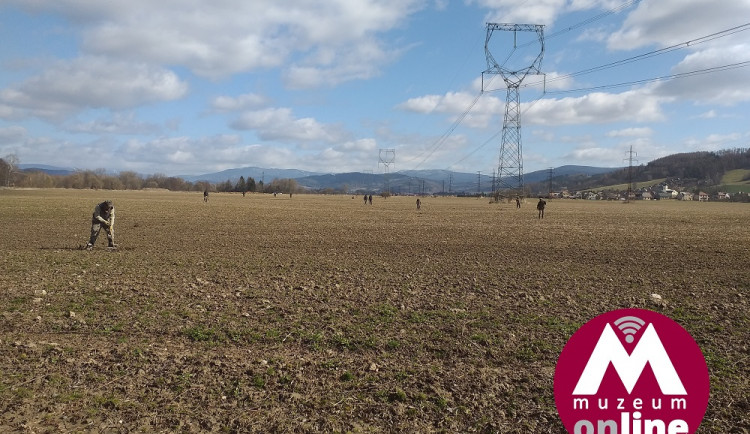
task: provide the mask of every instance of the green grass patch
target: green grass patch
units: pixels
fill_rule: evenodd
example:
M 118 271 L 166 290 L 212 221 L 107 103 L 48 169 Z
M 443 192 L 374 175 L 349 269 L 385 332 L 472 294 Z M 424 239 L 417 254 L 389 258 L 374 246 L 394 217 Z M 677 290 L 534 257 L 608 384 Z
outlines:
M 750 184 L 750 169 L 738 169 L 725 172 L 720 183 L 725 184 Z
M 185 329 L 184 334 L 194 342 L 216 342 L 222 340 L 222 338 L 218 332 L 212 328 L 205 327 L 201 325 L 196 326 Z

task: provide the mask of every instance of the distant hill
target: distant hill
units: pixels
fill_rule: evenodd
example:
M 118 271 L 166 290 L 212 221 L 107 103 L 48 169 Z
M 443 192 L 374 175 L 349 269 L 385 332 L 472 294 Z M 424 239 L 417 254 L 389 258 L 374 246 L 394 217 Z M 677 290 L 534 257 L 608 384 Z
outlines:
M 306 171 L 294 169 L 284 169 L 251 167 L 245 167 L 198 175 L 179 175 L 178 177 L 190 182 L 205 181 L 213 183 L 224 182 L 228 180 L 234 183 L 238 181 L 240 177 L 248 178 L 252 177 L 257 182 L 263 180 L 268 183 L 274 179 L 295 179 L 313 175 L 319 175 L 320 173 Z
M 75 173 L 75 169 L 63 168 L 54 166 L 39 164 L 19 164 L 18 168 L 25 172 L 42 172 L 46 173 L 50 175 L 57 175 L 66 176 Z
M 598 174 L 591 175 L 571 174 L 558 176 L 558 169 L 555 169 L 555 175 L 552 179 L 552 190 L 567 189 L 571 191 L 604 188 L 616 189 L 615 187 L 626 185 L 632 180 L 633 184 L 647 185 L 665 183 L 673 187 L 679 187 L 686 190 L 704 189 L 709 190 L 731 185 L 742 185 L 748 181 L 747 172 L 750 168 L 750 148 L 739 148 L 712 152 L 698 152 L 674 154 L 652 161 L 645 165 L 621 168 Z M 546 181 L 529 184 L 532 191 L 546 192 L 549 187 Z

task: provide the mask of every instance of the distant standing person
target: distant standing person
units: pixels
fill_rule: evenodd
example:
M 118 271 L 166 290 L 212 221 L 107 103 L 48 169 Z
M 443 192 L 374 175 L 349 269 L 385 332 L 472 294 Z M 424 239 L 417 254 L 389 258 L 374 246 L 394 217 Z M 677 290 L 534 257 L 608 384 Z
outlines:
M 364 204 L 367 205 L 368 200 L 368 196 L 366 195 L 364 195 Z
M 209 194 L 207 189 L 205 190 L 204 191 L 203 196 L 204 202 L 208 202 L 208 198 Z
M 521 208 L 521 204 L 520 199 L 519 197 L 516 197 L 516 204 L 517 208 Z
M 420 210 L 421 208 L 421 201 L 419 198 L 416 200 L 416 204 L 417 210 Z
M 546 205 L 546 201 L 544 201 L 540 196 L 538 204 L 537 202 L 538 218 L 543 220 L 544 216 L 544 210 Z
M 107 235 L 108 243 L 108 247 L 113 248 L 115 247 L 114 240 L 114 235 L 113 228 L 115 216 L 114 207 L 111 200 L 107 200 L 98 204 L 97 204 L 92 215 L 90 240 L 86 246 L 87 250 L 91 250 L 95 244 L 101 229 L 103 228 Z
M 369 195 L 368 200 L 369 198 L 369 204 L 372 205 L 372 199 L 373 201 L 372 195 Z

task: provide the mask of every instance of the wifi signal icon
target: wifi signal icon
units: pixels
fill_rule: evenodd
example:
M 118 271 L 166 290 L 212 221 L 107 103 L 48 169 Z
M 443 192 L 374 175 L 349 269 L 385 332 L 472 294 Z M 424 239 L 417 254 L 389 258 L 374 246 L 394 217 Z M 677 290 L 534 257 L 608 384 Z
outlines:
M 632 343 L 634 340 L 634 335 L 645 325 L 645 321 L 637 317 L 633 316 L 625 316 L 617 319 L 614 323 L 618 328 L 625 336 L 625 341 L 628 343 Z

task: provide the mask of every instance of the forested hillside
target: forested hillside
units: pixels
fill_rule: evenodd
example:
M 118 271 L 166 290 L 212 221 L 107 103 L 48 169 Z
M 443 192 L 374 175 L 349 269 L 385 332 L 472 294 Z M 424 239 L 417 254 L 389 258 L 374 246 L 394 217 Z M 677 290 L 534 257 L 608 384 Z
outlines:
M 717 188 L 722 185 L 722 180 L 725 174 L 730 171 L 740 169 L 750 170 L 750 148 L 738 148 L 713 152 L 696 152 L 675 154 L 652 161 L 647 164 L 625 168 L 600 175 L 588 176 L 577 175 L 554 177 L 552 181 L 552 190 L 564 188 L 573 191 L 599 188 L 616 185 L 627 184 L 632 179 L 632 183 L 642 183 L 647 181 L 668 179 L 679 183 L 682 187 L 690 189 L 706 189 Z M 531 186 L 532 191 L 545 190 L 550 187 L 545 183 L 540 183 Z M 750 173 L 740 180 L 740 182 L 750 181 Z

